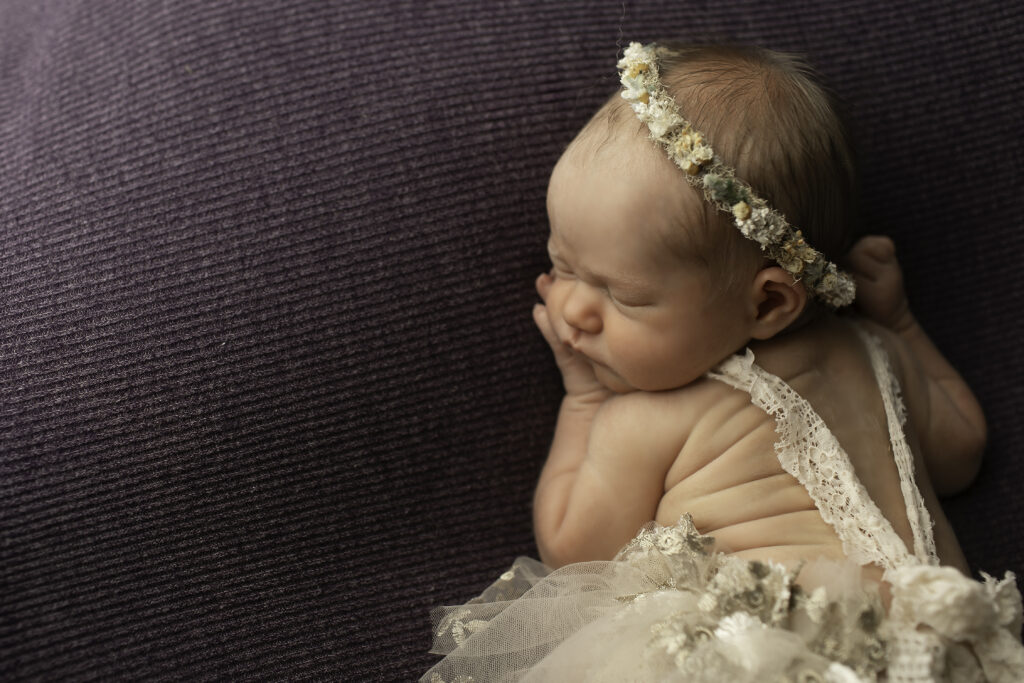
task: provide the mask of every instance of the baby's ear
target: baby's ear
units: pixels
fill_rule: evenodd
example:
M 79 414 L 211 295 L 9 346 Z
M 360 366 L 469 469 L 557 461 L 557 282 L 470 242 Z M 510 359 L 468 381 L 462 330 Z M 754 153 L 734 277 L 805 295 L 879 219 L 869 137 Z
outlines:
M 795 280 L 790 273 L 779 266 L 768 266 L 757 273 L 752 284 L 752 303 L 756 309 L 752 335 L 756 339 L 768 339 L 783 331 L 799 318 L 807 304 L 807 293 L 803 284 Z

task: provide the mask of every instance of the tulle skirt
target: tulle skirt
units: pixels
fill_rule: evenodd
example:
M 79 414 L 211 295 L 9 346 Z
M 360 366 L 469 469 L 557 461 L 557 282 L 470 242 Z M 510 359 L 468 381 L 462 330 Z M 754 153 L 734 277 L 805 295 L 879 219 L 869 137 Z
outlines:
M 647 525 L 612 561 L 575 563 L 553 571 L 533 559 L 521 558 L 479 597 L 463 605 L 434 610 L 435 639 L 433 652 L 447 656 L 421 678 L 422 683 L 503 683 L 509 681 L 649 681 L 728 682 L 781 681 L 817 682 L 971 680 L 1024 680 L 1024 652 L 1019 643 L 1020 596 L 1010 574 L 1001 582 L 950 578 L 957 570 L 925 566 L 923 580 L 932 588 L 948 578 L 957 586 L 971 584 L 971 597 L 940 609 L 967 611 L 983 602 L 986 606 L 970 624 L 975 631 L 987 630 L 983 642 L 997 641 L 995 663 L 979 660 L 974 634 L 956 641 L 932 624 L 907 622 L 920 598 L 911 591 L 895 596 L 893 608 L 905 615 L 899 621 L 886 614 L 876 584 L 861 582 L 859 566 L 821 560 L 801 568 L 801 581 L 813 577 L 814 590 L 806 590 L 796 582 L 796 572 L 779 565 L 708 552 L 711 539 L 698 533 L 687 515 L 674 526 Z M 922 577 L 909 577 L 903 582 L 920 588 Z

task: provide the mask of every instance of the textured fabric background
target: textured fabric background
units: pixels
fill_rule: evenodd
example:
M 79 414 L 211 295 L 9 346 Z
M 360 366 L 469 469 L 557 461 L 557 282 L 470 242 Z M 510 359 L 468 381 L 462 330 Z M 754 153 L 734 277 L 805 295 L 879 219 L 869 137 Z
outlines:
M 729 37 L 807 53 L 854 108 L 867 158 L 866 197 L 872 228 L 897 239 L 917 314 L 976 389 L 992 422 L 988 459 L 976 486 L 948 506 L 971 563 L 992 571 L 1023 570 L 1022 511 L 1021 257 L 1021 4 L 993 0 L 976 2 L 661 1 L 211 2 L 7 0 L 0 5 L 0 679 L 277 679 L 412 680 L 431 664 L 428 609 L 474 596 L 519 554 L 533 554 L 529 502 L 559 401 L 559 376 L 529 318 L 533 277 L 544 268 L 546 174 L 573 133 L 616 85 L 617 43 L 661 37 Z

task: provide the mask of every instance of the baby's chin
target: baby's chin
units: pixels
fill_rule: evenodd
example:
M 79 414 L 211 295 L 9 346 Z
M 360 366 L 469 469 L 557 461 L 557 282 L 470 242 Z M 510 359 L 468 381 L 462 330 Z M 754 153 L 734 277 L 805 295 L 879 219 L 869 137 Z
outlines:
M 607 389 L 617 394 L 624 394 L 636 392 L 653 392 L 676 387 L 660 387 L 648 386 L 643 383 L 633 383 L 605 366 L 594 363 L 593 366 L 596 379 Z
M 611 391 L 618 394 L 623 394 L 638 391 L 640 390 L 628 383 L 616 373 L 608 368 L 595 362 L 591 362 L 595 377 L 602 386 Z

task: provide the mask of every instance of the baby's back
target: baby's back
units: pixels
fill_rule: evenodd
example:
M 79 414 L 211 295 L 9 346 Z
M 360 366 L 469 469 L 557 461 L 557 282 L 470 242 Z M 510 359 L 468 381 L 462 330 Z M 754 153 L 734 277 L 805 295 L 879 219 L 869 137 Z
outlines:
M 661 524 L 673 524 L 683 512 L 691 514 L 699 531 L 715 536 L 717 549 L 752 559 L 771 560 L 795 567 L 802 560 L 845 558 L 843 547 L 833 527 L 824 521 L 804 486 L 784 470 L 774 449 L 779 439 L 775 419 L 751 402 L 750 394 L 714 379 L 705 379 L 659 398 L 678 403 L 695 418 L 686 422 L 689 433 L 666 473 L 664 491 L 654 519 Z M 913 549 L 913 537 L 892 451 L 884 404 L 867 349 L 846 321 L 829 318 L 770 341 L 751 345 L 758 366 L 778 377 L 811 405 L 848 455 L 857 477 L 908 548 Z M 950 527 L 937 502 L 920 457 L 912 425 L 907 424 L 906 434 L 915 458 L 916 479 L 933 519 L 940 558 L 967 570 Z M 872 567 L 866 573 L 880 577 L 881 569 Z M 837 458 L 824 456 L 833 466 Z

